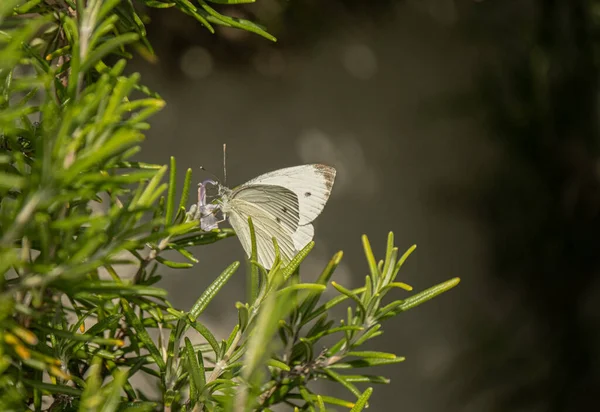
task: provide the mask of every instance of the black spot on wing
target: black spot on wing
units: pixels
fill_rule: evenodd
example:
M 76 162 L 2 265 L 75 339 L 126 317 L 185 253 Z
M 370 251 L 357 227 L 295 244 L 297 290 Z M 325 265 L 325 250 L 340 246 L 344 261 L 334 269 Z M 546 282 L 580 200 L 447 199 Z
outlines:
M 304 196 L 307 197 L 309 197 L 313 194 L 310 192 L 305 192 Z

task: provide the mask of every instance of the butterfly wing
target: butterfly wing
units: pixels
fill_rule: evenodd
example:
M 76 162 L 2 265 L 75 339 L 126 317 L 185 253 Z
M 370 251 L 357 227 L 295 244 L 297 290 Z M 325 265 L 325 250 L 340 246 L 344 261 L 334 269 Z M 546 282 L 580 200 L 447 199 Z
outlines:
M 259 185 L 248 186 L 244 185 L 233 192 L 232 196 L 228 203 L 228 212 L 229 221 L 236 232 L 241 243 L 248 256 L 251 256 L 252 249 L 250 232 L 248 222 L 248 217 L 252 218 L 255 231 L 257 248 L 257 255 L 259 263 L 267 269 L 271 268 L 275 259 L 275 252 L 272 238 L 276 238 L 280 251 L 282 262 L 287 263 L 292 259 L 296 252 L 294 236 L 298 228 L 299 217 L 297 196 L 291 191 L 281 186 Z
M 314 235 L 314 226 L 311 224 L 307 224 L 302 226 L 299 226 L 292 236 L 292 238 L 296 251 L 300 251 L 313 239 Z
M 335 178 L 336 170 L 332 167 L 320 164 L 309 164 L 276 170 L 259 176 L 242 185 L 240 190 L 247 186 L 262 185 L 270 185 L 281 186 L 295 193 L 298 198 L 299 212 L 299 220 L 298 225 L 303 226 L 312 222 L 322 211 L 330 195 Z M 304 239 L 309 230 L 305 229 L 303 234 L 297 236 Z

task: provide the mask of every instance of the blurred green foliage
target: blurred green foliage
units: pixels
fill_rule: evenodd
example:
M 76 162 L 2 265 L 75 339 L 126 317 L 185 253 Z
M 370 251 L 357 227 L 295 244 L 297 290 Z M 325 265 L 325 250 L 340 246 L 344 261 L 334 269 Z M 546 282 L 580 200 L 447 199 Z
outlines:
M 188 168 L 181 196 L 177 196 L 175 159 L 169 167 L 130 161 L 140 148 L 148 118 L 164 106 L 164 100 L 141 84 L 139 74 L 123 74 L 132 49 L 151 60 L 153 51 L 145 36 L 144 19 L 129 0 L 2 1 L 0 7 L 0 270 L 0 410 L 124 411 L 181 410 L 266 410 L 279 403 L 309 410 L 324 410 L 327 403 L 360 411 L 366 406 L 373 389 L 360 390 L 356 384 L 388 383 L 386 377 L 361 374 L 356 368 L 397 363 L 404 359 L 393 354 L 362 350 L 364 343 L 382 333 L 381 323 L 455 286 L 460 280 L 453 279 L 420 293 L 385 304 L 382 299 L 394 289 L 412 289 L 395 278 L 413 248 L 400 257 L 390 234 L 384 260 L 376 261 L 366 236 L 362 239 L 370 272 L 363 287 L 351 290 L 331 281 L 339 295 L 326 302 L 319 301 L 343 255 L 337 252 L 315 283 L 301 283 L 299 266 L 315 244 L 311 243 L 286 266 L 278 258 L 270 272 L 249 261 L 258 286 L 247 303 L 236 303 L 240 320 L 226 339 L 219 340 L 198 318 L 241 264 L 234 262 L 215 279 L 188 312 L 174 308 L 166 298 L 166 291 L 153 285 L 161 279 L 161 268 L 190 268 L 198 262 L 188 248 L 213 243 L 236 234 L 230 228 L 203 233 L 187 211 L 192 171 Z M 210 32 L 214 23 L 238 28 L 274 39 L 256 23 L 223 15 L 201 0 L 196 5 L 186 0 L 168 2 L 142 0 L 149 7 L 174 7 L 198 20 Z M 328 379 L 343 385 L 350 393 L 351 401 L 316 394 L 307 385 L 313 379 Z M 134 383 L 138 374 L 153 378 L 155 391 L 145 394 Z M 332 307 L 348 303 L 347 318 L 337 322 L 329 317 Z M 315 350 L 323 337 L 339 336 L 337 343 L 323 350 Z M 181 261 L 165 259 L 164 251 L 177 251 Z M 215 0 L 210 3 L 236 3 L 240 1 Z M 135 272 L 133 276 L 122 275 L 129 268 Z

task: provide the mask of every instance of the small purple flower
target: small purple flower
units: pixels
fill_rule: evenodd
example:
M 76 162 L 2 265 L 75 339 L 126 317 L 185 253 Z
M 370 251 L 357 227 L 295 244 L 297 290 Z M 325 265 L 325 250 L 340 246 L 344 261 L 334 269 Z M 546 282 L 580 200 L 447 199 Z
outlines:
M 199 184 L 198 193 L 198 203 L 195 217 L 200 220 L 200 226 L 203 231 L 209 231 L 214 229 L 218 229 L 218 225 L 219 221 L 216 215 L 219 205 L 206 202 L 206 185 L 211 184 L 215 185 L 217 183 L 211 180 L 207 180 Z

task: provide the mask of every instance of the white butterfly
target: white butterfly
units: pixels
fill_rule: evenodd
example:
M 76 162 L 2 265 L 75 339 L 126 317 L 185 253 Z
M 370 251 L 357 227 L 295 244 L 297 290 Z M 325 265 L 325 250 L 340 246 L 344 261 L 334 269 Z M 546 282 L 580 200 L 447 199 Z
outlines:
M 251 257 L 251 236 L 247 218 L 252 217 L 255 232 L 258 262 L 267 269 L 271 268 L 275 259 L 275 252 L 272 238 L 276 238 L 283 263 L 287 263 L 305 246 L 313 239 L 314 229 L 311 223 L 322 211 L 330 195 L 336 173 L 334 168 L 320 164 L 310 164 L 276 170 L 259 176 L 233 189 L 229 189 L 217 182 L 209 180 L 200 185 L 198 210 L 201 216 L 201 227 L 206 230 L 217 227 L 217 222 L 214 217 L 215 205 L 220 209 L 235 231 L 247 255 Z M 218 186 L 219 198 L 216 205 L 206 204 L 204 188 L 207 183 Z

